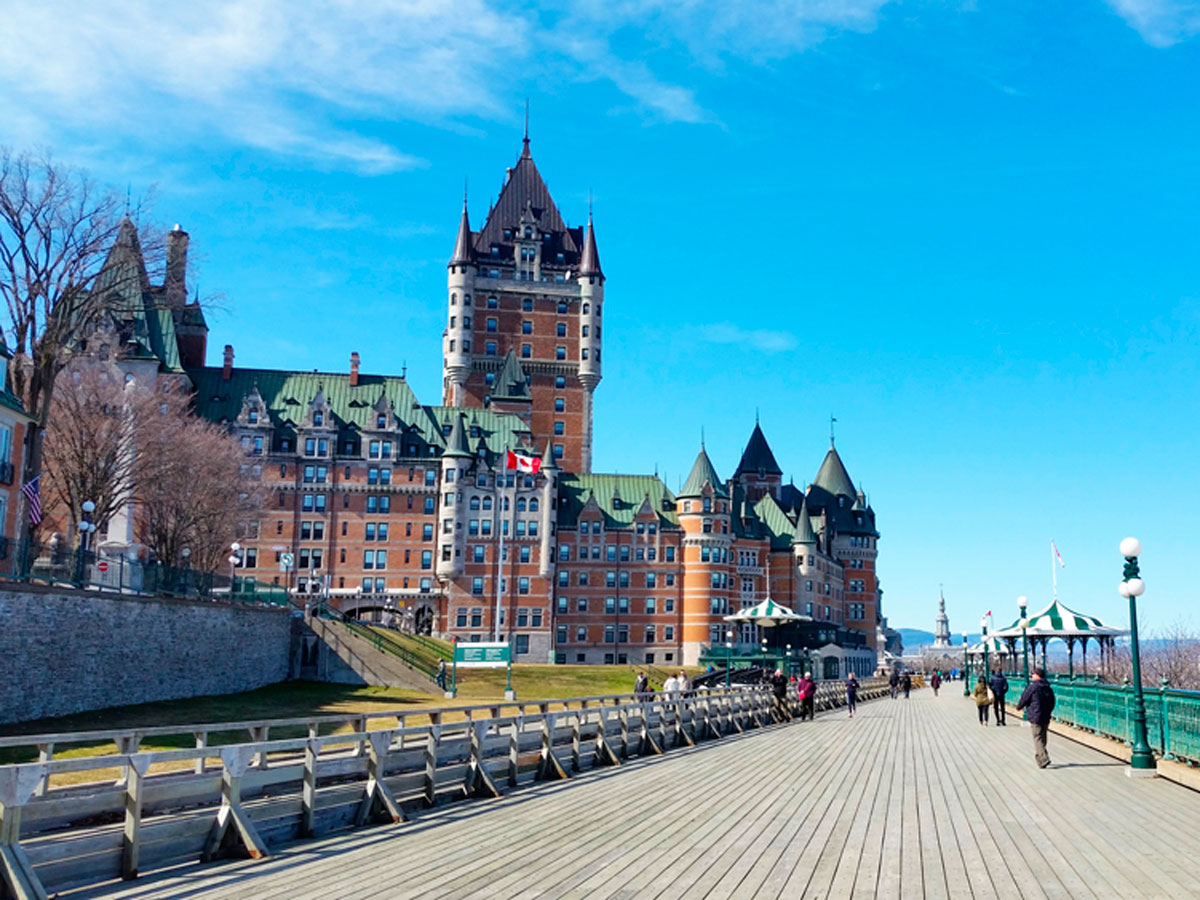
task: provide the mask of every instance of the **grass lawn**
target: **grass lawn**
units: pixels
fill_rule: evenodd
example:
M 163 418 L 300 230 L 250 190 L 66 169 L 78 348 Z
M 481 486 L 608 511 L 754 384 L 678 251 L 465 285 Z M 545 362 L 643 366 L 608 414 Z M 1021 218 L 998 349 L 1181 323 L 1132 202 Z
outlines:
M 0 726 L 0 737 L 99 730 L 117 730 L 164 726 L 306 717 L 312 715 L 365 714 L 462 706 L 503 700 L 507 673 L 502 669 L 470 669 L 458 671 L 458 699 L 449 701 L 439 695 L 410 690 L 304 682 L 286 682 L 243 693 L 148 703 Z M 512 683 L 518 700 L 527 701 L 624 693 L 631 692 L 637 666 L 566 666 L 518 664 L 513 667 Z M 98 742 L 84 745 L 55 746 L 55 759 L 113 754 L 118 750 L 113 742 Z M 148 737 L 141 744 L 142 751 L 194 747 L 192 732 L 184 727 L 180 734 Z M 0 748 L 0 764 L 35 761 L 38 754 L 35 747 Z M 119 775 L 115 771 L 103 774 L 95 771 L 54 777 L 53 784 L 80 783 Z M 246 731 L 210 733 L 209 744 L 213 746 L 249 740 Z M 306 735 L 305 727 L 271 729 L 270 737 L 277 740 Z M 393 727 L 397 721 L 394 717 L 380 717 L 370 723 L 373 728 Z M 420 718 L 410 724 L 424 724 Z M 352 730 L 347 725 L 337 731 Z

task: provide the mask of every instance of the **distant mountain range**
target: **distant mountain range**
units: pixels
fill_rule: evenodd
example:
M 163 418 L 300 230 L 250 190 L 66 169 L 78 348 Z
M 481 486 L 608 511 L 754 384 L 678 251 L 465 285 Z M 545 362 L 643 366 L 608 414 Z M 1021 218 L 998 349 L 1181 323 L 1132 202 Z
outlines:
M 934 633 L 927 630 L 911 628 L 896 628 L 902 638 L 905 652 L 910 652 L 921 646 L 932 645 L 935 639 Z M 952 645 L 956 645 L 961 647 L 962 639 L 961 633 L 956 634 L 952 633 L 950 637 Z M 981 637 L 977 634 L 973 634 L 968 636 L 971 642 L 977 642 Z

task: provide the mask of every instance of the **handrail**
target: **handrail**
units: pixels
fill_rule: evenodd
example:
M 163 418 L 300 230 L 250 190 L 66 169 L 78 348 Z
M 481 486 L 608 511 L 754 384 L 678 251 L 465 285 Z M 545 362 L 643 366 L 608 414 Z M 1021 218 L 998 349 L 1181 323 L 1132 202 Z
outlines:
M 277 841 L 370 822 L 399 823 L 407 806 L 431 805 L 465 797 L 495 797 L 531 782 L 568 778 L 588 767 L 621 765 L 627 758 L 660 754 L 792 719 L 797 698 L 776 699 L 767 687 L 754 687 L 677 695 L 645 694 L 490 704 L 428 711 L 428 724 L 407 725 L 402 712 L 397 727 L 371 730 L 367 721 L 381 714 L 359 715 L 351 733 L 320 735 L 309 718 L 309 736 L 270 740 L 267 727 L 297 719 L 254 723 L 251 741 L 217 747 L 207 746 L 200 737 L 215 725 L 185 726 L 197 730 L 196 748 L 142 752 L 131 742 L 113 754 L 0 767 L 0 799 L 5 817 L 0 842 L 6 865 L 0 871 L 1 886 L 18 896 L 46 896 L 48 891 L 120 877 L 136 879 L 142 866 L 176 865 L 203 846 L 202 861 L 241 851 L 258 860 L 271 852 L 263 834 Z M 81 787 L 50 784 L 51 775 L 117 770 L 121 777 Z M 447 722 L 443 713 L 487 708 L 486 717 Z M 864 684 L 859 696 L 865 701 L 886 694 L 886 683 Z
M 357 623 L 349 619 L 343 619 L 342 624 L 352 633 L 359 637 L 372 643 L 378 651 L 387 653 L 399 659 L 406 665 L 431 678 L 436 675 L 436 669 L 410 651 L 398 642 L 386 636 L 380 631 Z

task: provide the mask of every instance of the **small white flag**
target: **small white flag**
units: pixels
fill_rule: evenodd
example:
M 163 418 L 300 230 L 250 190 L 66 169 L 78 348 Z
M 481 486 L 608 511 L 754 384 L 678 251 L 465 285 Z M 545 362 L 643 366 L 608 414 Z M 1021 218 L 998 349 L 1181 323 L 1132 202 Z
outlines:
M 1052 540 L 1051 544 L 1054 555 L 1061 567 L 1065 568 L 1065 563 L 1062 558 L 1058 550 L 1054 541 Z

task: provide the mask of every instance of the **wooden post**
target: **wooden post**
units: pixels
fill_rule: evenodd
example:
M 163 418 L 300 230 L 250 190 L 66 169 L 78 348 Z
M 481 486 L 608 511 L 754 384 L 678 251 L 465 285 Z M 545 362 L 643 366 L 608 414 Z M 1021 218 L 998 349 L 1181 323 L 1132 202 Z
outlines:
M 629 749 L 629 728 L 628 726 L 629 706 L 622 706 L 619 711 L 620 734 L 621 750 L 620 754 L 622 759 L 628 759 Z
M 54 746 L 53 742 L 44 743 L 38 744 L 38 762 L 42 764 L 49 763 L 53 757 Z M 48 771 L 40 781 L 35 790 L 35 796 L 43 796 L 49 788 L 49 783 L 50 777 Z
M 508 780 L 510 788 L 517 788 L 519 779 L 519 763 L 520 739 L 523 729 L 523 716 L 519 713 L 512 721 L 510 735 L 508 761 Z
M 126 880 L 136 879 L 138 875 L 140 844 L 140 829 L 144 796 L 144 781 L 151 762 L 151 755 L 140 753 L 129 757 L 128 774 L 126 786 L 121 869 L 121 877 Z
M 548 704 L 542 704 L 542 742 L 541 753 L 536 780 L 560 779 L 564 780 L 569 777 L 567 771 L 558 759 L 554 751 L 553 743 L 556 715 L 548 712 Z
M 0 768 L 0 888 L 17 900 L 48 900 L 48 896 L 20 843 L 20 825 L 22 809 L 32 797 L 46 775 L 43 764 L 23 764 Z
M 139 749 L 142 736 L 136 732 L 117 737 L 115 741 L 120 755 L 129 756 L 137 753 Z M 128 778 L 128 765 L 123 767 L 122 775 L 116 783 L 116 787 L 124 787 Z
M 303 837 L 315 837 L 316 783 L 316 767 L 320 749 L 318 741 L 311 735 L 306 743 L 302 787 L 302 811 L 300 832 Z M 315 730 L 314 726 L 310 725 L 310 733 Z
M 193 732 L 195 740 L 195 748 L 201 750 L 207 748 L 208 733 L 204 731 Z M 195 774 L 201 775 L 205 773 L 206 761 L 205 756 L 201 756 L 196 759 L 194 766 Z
M 266 858 L 268 853 L 251 820 L 241 805 L 241 780 L 251 763 L 255 753 L 254 745 L 240 745 L 223 749 L 220 754 L 223 766 L 222 777 L 222 802 L 200 859 L 206 862 L 225 854 L 233 845 L 240 843 L 254 860 Z
M 269 726 L 265 725 L 251 727 L 249 730 L 252 742 L 261 743 L 265 743 L 269 737 Z M 256 760 L 254 764 L 257 768 L 262 769 L 267 767 L 267 754 L 264 750 L 260 750 L 256 756 Z
M 436 806 L 436 786 L 438 759 L 441 731 L 441 713 L 433 713 L 426 744 L 425 757 L 424 798 L 425 806 L 430 807 Z
M 571 763 L 572 771 L 576 772 L 580 771 L 581 739 L 581 726 L 580 719 L 583 711 L 575 711 L 572 721 L 572 750 Z
M 464 793 L 466 797 L 480 796 L 501 797 L 502 793 L 486 769 L 483 742 L 489 729 L 488 723 L 470 723 L 470 738 L 471 756 L 463 787 Z
M 598 728 L 595 743 L 595 756 L 594 765 L 600 765 L 605 760 L 612 765 L 617 766 L 621 764 L 620 759 L 607 740 L 607 713 L 602 705 L 599 712 Z
M 392 731 L 370 732 L 366 743 L 368 751 L 368 777 L 363 797 L 355 818 L 355 825 L 361 825 L 368 821 L 389 821 L 393 824 L 400 824 L 405 818 L 398 804 L 384 781 L 386 757 L 394 735 Z

